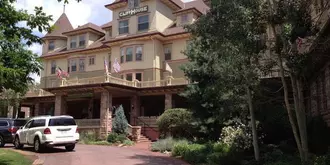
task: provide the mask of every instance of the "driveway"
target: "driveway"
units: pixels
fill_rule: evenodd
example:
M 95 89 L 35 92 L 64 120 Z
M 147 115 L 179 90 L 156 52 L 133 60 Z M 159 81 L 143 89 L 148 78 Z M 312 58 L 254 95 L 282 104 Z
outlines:
M 77 145 L 75 151 L 71 152 L 67 152 L 61 148 L 56 148 L 48 150 L 46 153 L 38 154 L 37 155 L 44 163 L 44 165 L 53 165 L 57 164 L 64 165 L 92 165 L 96 164 L 108 165 L 188 165 L 180 160 L 175 159 L 159 153 L 155 153 L 134 148 L 125 148 L 106 146 L 82 145 Z M 22 149 L 31 155 L 33 148 L 29 147 Z

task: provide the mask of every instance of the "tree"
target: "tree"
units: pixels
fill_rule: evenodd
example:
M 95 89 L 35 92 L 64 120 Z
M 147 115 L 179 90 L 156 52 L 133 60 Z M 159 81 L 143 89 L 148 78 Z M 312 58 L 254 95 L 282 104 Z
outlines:
M 280 1 L 267 0 L 264 7 L 265 11 L 265 15 L 267 15 L 268 19 L 267 21 L 274 36 L 270 36 L 274 41 L 271 47 L 270 47 L 272 55 L 276 60 L 280 71 L 280 75 L 283 86 L 285 105 L 288 113 L 289 119 L 293 132 L 299 153 L 303 164 L 308 163 L 308 145 L 306 121 L 306 116 L 304 98 L 303 90 L 305 77 L 309 71 L 311 63 L 308 62 L 308 58 L 309 54 L 301 53 L 298 51 L 299 47 L 298 41 L 305 37 L 315 36 L 317 28 L 316 26 L 312 24 L 311 13 L 310 8 L 312 1 L 307 0 L 285 1 L 280 0 Z M 291 106 L 289 99 L 289 93 L 293 92 L 293 109 Z M 291 83 L 291 92 L 288 83 L 286 80 L 287 76 Z
M 122 134 L 127 134 L 128 128 L 128 122 L 125 115 L 124 110 L 121 104 L 116 110 L 115 113 L 115 117 L 113 122 L 112 125 L 113 128 L 112 128 L 115 133 Z
M 233 113 L 241 113 L 242 110 L 248 109 L 250 114 L 250 122 L 252 129 L 255 158 L 258 162 L 260 158 L 258 140 L 254 110 L 254 96 L 258 91 L 259 87 L 259 77 L 261 72 L 264 72 L 266 65 L 261 65 L 260 57 L 266 47 L 263 43 L 262 37 L 265 32 L 266 27 L 265 20 L 260 16 L 261 12 L 261 1 L 257 0 L 248 1 L 241 0 L 223 1 L 214 2 L 210 11 L 206 15 L 201 17 L 197 22 L 188 28 L 193 37 L 191 44 L 185 53 L 188 57 L 191 63 L 183 69 L 186 75 L 194 82 L 198 82 L 198 84 L 189 86 L 184 95 L 191 101 L 203 105 L 193 109 L 196 117 L 206 122 L 213 121 L 213 126 L 219 127 L 220 122 L 229 118 L 233 117 Z
M 12 116 L 9 117 L 13 117 L 13 112 L 15 112 L 15 118 L 19 118 L 18 117 L 20 111 L 19 106 L 19 104 L 23 96 L 21 95 L 23 94 L 18 93 L 11 89 L 4 89 L 4 87 L 0 93 L 0 100 L 1 100 L 6 104 L 4 104 L 7 108 L 8 114 Z M 13 107 L 15 109 L 10 109 Z
M 48 31 L 51 29 L 48 22 L 52 20 L 51 16 L 47 16 L 42 10 L 42 7 L 35 7 L 35 14 L 29 14 L 24 10 L 16 10 L 13 5 L 16 0 L 1 0 L 0 3 L 0 70 L 0 87 L 7 89 L 12 89 L 17 92 L 24 93 L 26 92 L 29 83 L 33 82 L 33 79 L 30 77 L 31 73 L 39 74 L 42 68 L 39 61 L 38 56 L 27 49 L 27 47 L 34 43 L 42 43 L 42 39 L 32 33 L 34 28 L 40 32 L 44 31 Z M 26 22 L 26 27 L 18 26 L 21 22 Z

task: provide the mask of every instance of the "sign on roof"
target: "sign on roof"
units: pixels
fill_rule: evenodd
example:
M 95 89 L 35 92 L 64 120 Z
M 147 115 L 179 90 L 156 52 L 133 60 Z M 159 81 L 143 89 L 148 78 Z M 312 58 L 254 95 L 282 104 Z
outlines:
M 144 7 L 137 8 L 126 11 L 119 12 L 119 17 L 131 16 L 139 13 L 147 12 L 148 10 L 148 6 L 144 6 Z

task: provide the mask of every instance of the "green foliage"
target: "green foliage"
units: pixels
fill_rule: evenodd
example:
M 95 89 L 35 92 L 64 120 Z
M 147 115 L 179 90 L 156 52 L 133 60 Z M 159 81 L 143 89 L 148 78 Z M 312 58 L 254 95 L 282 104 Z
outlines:
M 98 140 L 97 136 L 98 137 L 96 132 L 94 131 L 82 131 L 84 132 L 80 132 L 80 139 L 83 143 L 88 144 L 88 143 L 97 141 Z
M 188 110 L 184 109 L 177 108 L 175 109 L 169 109 L 164 112 L 157 120 L 157 124 L 161 135 L 162 137 L 171 136 L 175 138 L 192 138 L 192 134 L 193 128 L 191 123 L 193 122 L 192 115 Z
M 134 142 L 128 139 L 127 139 L 123 141 L 123 144 L 126 146 L 130 146 L 134 145 Z
M 50 31 L 50 26 L 48 22 L 52 20 L 52 16 L 48 16 L 42 11 L 42 7 L 35 7 L 34 14 L 30 14 L 25 10 L 16 10 L 14 6 L 15 0 L 1 0 L 0 17 L 0 88 L 11 89 L 17 92 L 24 94 L 27 90 L 28 84 L 34 81 L 31 75 L 32 73 L 39 74 L 42 68 L 39 60 L 37 55 L 28 50 L 27 47 L 35 43 L 42 43 L 42 39 L 32 33 L 34 28 L 40 32 L 45 31 Z M 20 26 L 20 22 L 27 22 L 25 27 Z
M 174 145 L 179 144 L 186 144 L 189 142 L 186 140 L 181 140 L 175 139 L 171 137 L 167 137 L 166 139 L 161 139 L 153 143 L 152 143 L 151 147 L 151 151 L 158 152 L 172 151 L 172 150 L 174 146 Z
M 128 140 L 125 134 L 118 134 L 114 132 L 112 132 L 108 135 L 107 140 L 109 143 L 122 143 L 126 140 Z
M 97 145 L 112 145 L 112 144 L 106 141 L 91 141 L 87 143 L 84 144 Z
M 112 126 L 113 131 L 119 134 L 125 134 L 126 136 L 128 129 L 128 122 L 125 115 L 124 110 L 121 104 L 116 110 L 115 113 L 115 117 L 113 121 Z

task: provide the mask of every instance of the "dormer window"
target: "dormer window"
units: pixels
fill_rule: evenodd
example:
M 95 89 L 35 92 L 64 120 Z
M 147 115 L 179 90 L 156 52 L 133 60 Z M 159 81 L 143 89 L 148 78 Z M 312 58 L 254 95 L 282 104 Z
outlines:
M 70 43 L 70 48 L 76 48 L 76 37 L 72 37 Z
M 136 8 L 139 7 L 139 3 L 141 3 L 139 1 L 141 0 L 128 0 L 128 5 L 130 9 Z
M 80 35 L 79 38 L 79 47 L 84 47 L 85 45 L 85 35 Z
M 49 51 L 53 51 L 55 48 L 55 41 L 49 41 L 48 48 Z
M 185 14 L 181 16 L 181 23 L 184 24 L 188 22 L 188 14 Z

